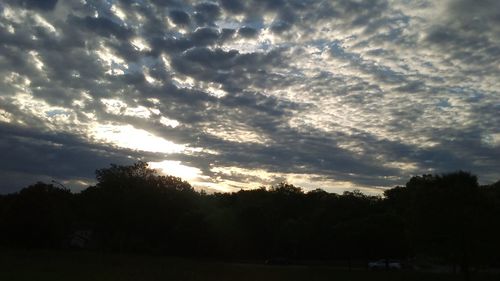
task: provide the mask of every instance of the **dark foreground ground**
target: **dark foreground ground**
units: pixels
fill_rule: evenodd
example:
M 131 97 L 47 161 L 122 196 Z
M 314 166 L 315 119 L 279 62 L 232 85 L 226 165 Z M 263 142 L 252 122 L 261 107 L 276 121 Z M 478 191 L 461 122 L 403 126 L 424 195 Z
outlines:
M 235 281 L 256 280 L 260 281 L 273 280 L 285 280 L 289 281 L 300 280 L 312 281 L 319 280 L 338 280 L 355 281 L 359 280 L 382 281 L 400 280 L 405 281 L 421 280 L 428 281 L 462 280 L 461 276 L 457 275 L 400 271 L 387 272 L 383 271 L 371 271 L 364 269 L 350 270 L 324 266 L 301 266 L 297 265 L 277 266 L 205 261 L 175 258 L 132 255 L 102 254 L 98 253 L 76 252 L 36 251 L 0 251 L 0 280 L 13 281 L 23 280 L 30 281 L 77 281 L 82 280 L 130 281 L 156 281 L 167 280 L 172 281 L 213 280 L 221 281 L 228 280 Z M 484 275 L 476 275 L 472 280 L 500 280 L 500 276 Z

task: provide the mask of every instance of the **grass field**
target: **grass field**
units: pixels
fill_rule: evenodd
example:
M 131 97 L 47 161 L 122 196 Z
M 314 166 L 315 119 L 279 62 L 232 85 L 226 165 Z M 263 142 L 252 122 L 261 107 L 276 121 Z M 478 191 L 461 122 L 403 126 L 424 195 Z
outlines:
M 335 280 L 355 281 L 359 280 L 382 281 L 411 281 L 415 280 L 430 281 L 461 280 L 461 276 L 455 275 L 408 272 L 403 271 L 393 272 L 358 270 L 349 271 L 349 270 L 323 266 L 275 266 L 204 261 L 176 258 L 130 255 L 107 254 L 82 252 L 30 251 L 1 251 L 0 258 L 0 281 L 16 281 L 20 280 L 33 281 L 102 281 L 159 281 L 163 280 L 182 281 L 207 280 L 212 281 L 236 281 L 257 280 L 261 281 L 274 280 L 285 280 L 289 281 L 300 280 L 312 281 Z M 499 276 L 475 276 L 474 280 L 500 280 Z

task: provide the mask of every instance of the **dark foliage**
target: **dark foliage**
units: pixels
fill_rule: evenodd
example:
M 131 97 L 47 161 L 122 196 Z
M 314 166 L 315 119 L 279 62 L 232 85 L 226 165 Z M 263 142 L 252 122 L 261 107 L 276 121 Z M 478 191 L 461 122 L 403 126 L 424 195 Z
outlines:
M 16 194 L 6 196 L 1 199 L 0 214 L 0 231 L 2 236 L 2 241 L 21 247 L 41 247 L 48 248 L 59 247 L 70 231 L 72 220 L 74 219 L 72 202 L 73 196 L 70 191 L 39 182 L 22 190 Z
M 74 246 L 72 242 L 79 230 L 88 230 L 89 237 L 77 246 L 90 249 L 126 252 L 139 252 L 168 255 L 247 259 L 319 260 L 365 261 L 371 259 L 388 258 L 406 260 L 410 258 L 424 258 L 459 267 L 467 278 L 471 269 L 485 266 L 498 265 L 500 225 L 498 218 L 500 214 L 500 182 L 487 186 L 479 186 L 474 175 L 462 171 L 443 175 L 427 175 L 412 177 L 405 187 L 396 187 L 385 192 L 383 197 L 365 195 L 357 191 L 334 195 L 319 189 L 305 193 L 301 188 L 284 183 L 266 189 L 244 190 L 234 193 L 199 194 L 186 182 L 179 178 L 159 175 L 142 161 L 130 166 L 112 166 L 96 171 L 97 184 L 78 194 L 48 184 L 38 183 L 13 194 L 0 196 L 0 237 L 4 246 L 57 248 Z

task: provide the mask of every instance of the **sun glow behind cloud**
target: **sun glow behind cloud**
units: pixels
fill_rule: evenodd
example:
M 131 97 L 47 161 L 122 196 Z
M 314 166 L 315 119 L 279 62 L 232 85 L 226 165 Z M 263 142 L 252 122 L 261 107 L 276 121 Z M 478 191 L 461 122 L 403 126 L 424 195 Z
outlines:
M 195 185 L 202 180 L 208 178 L 203 175 L 201 170 L 197 168 L 184 165 L 179 161 L 165 160 L 160 162 L 148 162 L 151 168 L 159 170 L 162 174 L 170 175 L 182 178 L 184 180 L 186 180 Z
M 348 181 L 332 180 L 332 179 L 318 174 L 302 173 L 287 173 L 273 172 L 262 169 L 247 169 L 239 167 L 226 167 L 214 167 L 210 170 L 217 175 L 216 179 L 223 179 L 218 184 L 223 191 L 235 191 L 241 189 L 255 189 L 264 186 L 269 186 L 284 182 L 292 183 L 305 189 L 306 191 L 320 188 L 330 192 L 342 193 L 343 191 L 347 191 L 355 189 L 361 190 L 366 193 L 376 195 L 380 194 L 382 187 L 370 186 L 357 186 Z M 233 178 L 239 180 L 230 180 Z
M 124 148 L 152 152 L 167 153 L 165 154 L 179 153 L 185 150 L 187 146 L 177 144 L 154 135 L 142 129 L 137 129 L 130 125 L 115 125 L 108 124 L 104 125 L 96 125 L 93 130 L 93 136 L 97 141 L 108 142 L 114 145 Z

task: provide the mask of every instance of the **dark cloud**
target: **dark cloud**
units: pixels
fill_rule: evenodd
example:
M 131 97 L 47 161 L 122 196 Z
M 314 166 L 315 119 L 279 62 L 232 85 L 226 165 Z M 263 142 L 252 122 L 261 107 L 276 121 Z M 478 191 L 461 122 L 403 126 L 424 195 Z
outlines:
M 93 144 L 72 135 L 64 134 L 55 134 L 47 132 L 37 132 L 18 127 L 2 125 L 0 129 L 2 136 L 0 140 L 0 149 L 8 161 L 1 161 L 0 166 L 0 171 L 6 174 L 22 174 L 44 176 L 38 179 L 29 176 L 29 180 L 58 180 L 62 181 L 74 179 L 84 180 L 90 184 L 94 183 L 94 172 L 96 168 L 107 166 L 111 163 L 130 163 L 134 161 L 127 157 L 127 154 L 136 157 L 141 157 L 135 152 L 116 149 L 105 146 Z M 10 181 L 0 181 L 0 193 L 12 192 L 32 183 L 27 181 L 23 178 L 10 178 Z
M 169 16 L 173 23 L 180 25 L 188 25 L 190 22 L 190 18 L 189 14 L 184 11 L 180 10 L 172 10 L 171 12 L 170 10 Z
M 15 1 L 8 1 L 10 2 L 19 5 L 28 9 L 35 9 L 45 11 L 53 10 L 57 4 L 58 0 L 19 0 Z
M 498 74 L 498 69 L 494 66 L 499 63 L 500 43 L 500 5 L 498 1 L 493 1 L 487 0 L 480 3 L 476 1 L 464 0 L 458 1 L 450 1 L 447 7 L 447 15 L 440 18 L 437 23 L 428 29 L 426 39 L 439 50 L 456 60 L 460 60 L 465 64 L 471 67 L 480 67 L 486 72 Z
M 395 70 L 389 67 L 382 65 L 376 64 L 375 62 L 365 59 L 357 53 L 349 52 L 342 46 L 340 42 L 333 41 L 330 47 L 330 51 L 333 56 L 341 60 L 345 60 L 358 70 L 371 75 L 381 82 L 386 83 L 392 84 L 403 83 L 407 82 L 405 77 L 402 73 Z
M 210 28 L 199 28 L 192 34 L 191 38 L 194 42 L 193 45 L 197 46 L 206 45 L 210 45 L 216 42 L 217 42 L 220 37 L 220 33 L 216 29 Z
M 221 34 L 221 41 L 225 41 L 231 39 L 234 35 L 237 32 L 233 29 L 231 29 L 223 28 Z
M 386 0 L 366 1 L 338 1 L 336 7 L 337 9 L 341 10 L 342 15 L 349 15 L 353 18 L 351 23 L 356 26 L 369 26 L 368 24 L 374 19 L 378 17 L 385 12 L 386 12 L 389 6 L 388 2 Z
M 258 34 L 258 30 L 254 28 L 245 26 L 243 27 L 242 27 L 238 30 L 238 34 L 243 37 L 248 38 L 256 37 Z
M 273 32 L 278 33 L 278 34 L 290 29 L 291 28 L 291 24 L 285 21 L 277 20 L 279 21 L 274 21 L 272 25 L 271 24 L 271 29 Z
M 205 2 L 206 3 L 201 3 L 197 5 L 194 7 L 195 11 L 195 12 L 194 16 L 198 24 L 201 25 L 205 24 L 212 25 L 214 21 L 218 19 L 219 18 L 221 14 L 221 10 L 219 6 L 218 5 L 213 3 Z
M 396 87 L 395 90 L 397 91 L 413 93 L 417 92 L 421 90 L 422 90 L 425 85 L 425 83 L 421 81 L 412 81 L 402 86 Z
M 463 23 L 463 27 L 471 28 L 485 26 L 494 26 L 500 22 L 500 2 L 493 0 L 484 0 L 479 3 L 477 1 L 469 0 L 459 0 L 457 1 L 450 1 L 449 8 L 451 13 L 450 18 Z M 478 24 L 471 24 L 471 22 L 475 22 Z
M 89 30 L 101 36 L 107 37 L 114 36 L 118 39 L 122 40 L 126 40 L 133 34 L 132 31 L 121 25 L 107 18 L 96 17 L 98 18 L 88 16 L 80 20 L 79 18 L 74 19 L 75 24 L 79 24 L 82 25 Z
M 265 54 L 254 53 L 248 54 L 242 54 L 235 50 L 227 51 L 218 48 L 214 49 L 203 47 L 198 47 L 187 50 L 179 56 L 173 58 L 172 65 L 176 71 L 203 81 L 209 81 L 221 83 L 229 90 L 237 91 L 249 83 L 253 83 L 259 81 L 261 75 L 263 80 L 267 73 L 264 71 L 267 67 L 280 65 L 280 51 L 275 51 Z
M 220 0 L 220 3 L 223 8 L 227 11 L 231 13 L 237 13 L 235 14 L 242 13 L 246 10 L 244 2 L 239 0 Z
M 176 0 L 151 0 L 151 2 L 161 7 L 170 6 L 176 7 L 177 6 L 182 6 L 183 2 L 184 1 Z M 130 0 L 126 0 L 128 1 Z

